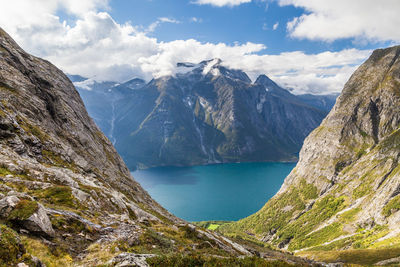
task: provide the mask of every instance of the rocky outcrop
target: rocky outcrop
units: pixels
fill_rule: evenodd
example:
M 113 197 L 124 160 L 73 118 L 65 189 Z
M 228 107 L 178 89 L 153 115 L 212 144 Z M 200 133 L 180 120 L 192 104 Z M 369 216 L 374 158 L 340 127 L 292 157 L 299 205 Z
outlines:
M 361 65 L 346 84 L 333 109 L 318 128 L 307 137 L 300 153 L 300 159 L 296 167 L 286 179 L 279 192 L 257 213 L 226 228 L 225 231 L 244 230 L 253 233 L 275 245 L 285 244 L 285 248 L 290 250 L 313 249 L 338 249 L 382 247 L 399 243 L 400 203 L 400 178 L 399 174 L 400 138 L 400 46 L 376 50 L 365 63 Z
M 320 123 L 328 111 L 314 107 L 288 91 L 280 87 L 266 76 L 262 75 L 253 83 L 243 71 L 226 68 L 220 60 L 214 59 L 197 64 L 185 63 L 178 63 L 178 75 L 155 79 L 146 84 L 141 80 L 135 79 L 123 84 L 90 82 L 90 80 L 75 83 L 88 108 L 89 112 L 112 141 L 131 169 L 165 165 L 188 165 L 226 162 L 249 161 L 293 161 L 297 159 L 297 155 L 305 137 Z M 316 96 L 308 102 L 315 103 L 320 97 Z
M 147 258 L 151 258 L 157 255 L 151 254 L 143 254 L 125 253 L 121 253 L 110 261 L 107 263 L 113 266 L 120 267 L 136 266 L 139 267 L 147 267 L 149 266 L 146 261 Z

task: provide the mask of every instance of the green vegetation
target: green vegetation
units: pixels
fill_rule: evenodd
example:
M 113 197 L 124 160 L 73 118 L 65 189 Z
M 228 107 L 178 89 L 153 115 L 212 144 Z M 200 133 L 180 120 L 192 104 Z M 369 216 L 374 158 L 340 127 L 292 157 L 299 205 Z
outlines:
M 348 223 L 354 221 L 354 220 L 356 216 L 361 210 L 360 208 L 354 208 L 340 214 L 339 217 L 340 221 L 344 223 Z
M 53 186 L 46 189 L 40 191 L 36 193 L 36 196 L 41 199 L 45 201 L 46 203 L 61 206 L 72 208 L 77 208 L 77 206 L 75 198 L 73 197 L 71 188 L 67 186 Z
M 346 248 L 359 249 L 374 248 L 378 248 L 386 247 L 382 244 L 378 245 L 376 241 L 384 236 L 388 233 L 387 227 L 382 226 L 377 224 L 373 229 L 367 230 L 360 228 L 358 229 L 357 233 L 348 237 L 340 239 L 325 245 L 316 246 L 309 249 L 312 251 L 332 251 L 341 249 Z
M 38 210 L 38 203 L 34 201 L 23 199 L 18 202 L 16 206 L 11 212 L 8 217 L 8 220 L 25 220 L 27 219 Z
M 47 245 L 40 239 L 23 236 L 21 237 L 23 245 L 26 249 L 26 252 L 33 256 L 37 257 L 45 266 L 72 266 L 73 260 L 71 256 L 68 253 L 64 252 L 59 248 L 52 248 Z
M 75 172 L 77 172 L 78 168 L 73 162 L 69 162 L 65 160 L 59 155 L 49 150 L 42 150 L 42 156 L 47 160 L 51 162 L 54 166 L 59 167 L 64 167 L 69 169 Z
M 400 210 L 400 195 L 396 195 L 398 196 L 393 197 L 385 206 L 383 209 L 382 214 L 387 217 L 391 215 L 393 213 L 399 210 Z
M 313 185 L 307 184 L 303 179 L 298 187 L 292 186 L 287 193 L 279 195 L 272 199 L 257 213 L 236 223 L 226 224 L 219 227 L 218 230 L 227 235 L 231 235 L 235 233 L 252 231 L 254 234 L 265 235 L 265 233 L 271 233 L 278 237 L 272 243 L 277 246 L 282 246 L 290 241 L 288 249 L 295 250 L 310 246 L 315 246 L 331 240 L 343 234 L 341 223 L 330 225 L 314 233 L 310 234 L 320 223 L 328 219 L 346 207 L 345 198 L 341 197 L 336 198 L 332 195 L 328 195 L 316 202 L 309 211 L 305 212 L 306 204 L 308 200 L 318 197 L 317 190 Z M 294 217 L 298 219 L 290 221 L 289 220 Z
M 7 169 L 8 168 L 0 167 L 0 176 L 5 176 L 11 174 L 13 173 L 11 172 Z
M 66 218 L 62 215 L 56 215 L 58 214 L 51 216 L 50 220 L 51 220 L 52 225 L 55 230 L 59 230 L 64 232 L 73 233 L 80 233 L 84 231 L 92 231 L 92 229 L 87 229 L 86 225 L 80 221 L 73 218 Z
M 168 252 L 171 247 L 172 247 L 172 243 L 171 240 L 159 234 L 153 230 L 151 229 L 147 229 L 147 230 L 140 238 L 140 243 L 147 247 L 147 249 L 151 250 L 152 246 L 156 246 L 164 252 Z
M 38 127 L 28 122 L 28 120 L 20 116 L 17 116 L 17 120 L 20 127 L 27 133 L 35 136 L 43 143 L 44 143 L 51 138 Z
M 215 267 L 219 266 L 242 267 L 252 267 L 256 266 L 263 267 L 278 267 L 295 266 L 290 264 L 283 261 L 269 261 L 256 257 L 234 258 L 226 258 L 208 257 L 203 255 L 197 254 L 181 255 L 183 254 L 173 254 L 175 255 L 161 256 L 147 259 L 147 261 L 150 266 L 165 267 L 173 266 L 178 267 L 191 267 L 200 266 Z
M 339 223 L 333 223 L 319 230 L 312 233 L 312 234 L 308 235 L 303 238 L 300 237 L 298 241 L 297 240 L 296 245 L 292 245 L 290 246 L 295 246 L 296 249 L 301 248 L 312 247 L 323 243 L 327 241 L 332 240 L 342 235 L 343 233 L 342 228 L 344 227 Z
M 26 180 L 31 180 L 31 177 L 29 177 L 29 171 L 26 170 L 17 172 L 13 171 L 11 171 L 7 168 L 3 166 L 4 167 L 0 167 L 0 176 L 4 176 L 9 175 L 18 176 Z
M 209 230 L 213 230 L 213 231 L 217 229 L 222 225 L 229 223 L 232 223 L 229 221 L 201 221 L 199 222 L 191 222 L 195 225 Z
M 355 250 L 333 251 L 310 251 L 302 252 L 298 253 L 299 256 L 303 256 L 312 259 L 327 262 L 342 262 L 350 264 L 357 264 L 365 266 L 373 265 L 381 261 L 393 258 L 400 256 L 400 248 L 390 248 L 386 249 L 371 249 Z
M 11 266 L 15 264 L 17 260 L 21 257 L 24 252 L 24 249 L 22 245 L 18 235 L 15 231 L 4 225 L 0 224 L 0 266 Z

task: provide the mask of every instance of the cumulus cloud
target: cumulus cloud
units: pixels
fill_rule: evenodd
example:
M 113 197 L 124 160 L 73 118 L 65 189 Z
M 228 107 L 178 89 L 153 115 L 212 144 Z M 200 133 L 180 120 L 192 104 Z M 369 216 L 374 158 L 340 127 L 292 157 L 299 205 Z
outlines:
M 279 22 L 276 22 L 273 26 L 273 30 L 276 30 L 278 28 L 279 24 Z
M 225 6 L 229 6 L 231 7 L 251 2 L 253 0 L 196 0 L 192 2 L 200 5 L 211 5 L 219 7 Z
M 228 66 L 245 70 L 253 80 L 261 73 L 265 73 L 272 79 L 297 94 L 306 93 L 312 93 L 316 94 L 327 93 L 340 92 L 344 84 L 348 79 L 357 67 L 371 52 L 367 50 L 348 49 L 337 52 L 326 52 L 315 54 L 307 54 L 299 51 L 283 53 L 276 55 L 248 55 L 241 58 L 233 57 L 224 61 Z
M 32 0 L 14 0 L 0 10 L 0 25 L 13 36 L 20 45 L 29 52 L 49 60 L 68 73 L 81 75 L 97 80 L 111 80 L 120 82 L 135 77 L 147 79 L 175 74 L 177 62 L 192 62 L 196 63 L 206 59 L 221 58 L 226 66 L 244 70 L 254 79 L 260 74 L 266 74 L 284 86 L 293 89 L 295 93 L 310 92 L 319 93 L 338 92 L 357 65 L 361 63 L 370 52 L 353 49 L 336 52 L 327 52 L 316 54 L 306 54 L 302 52 L 283 53 L 276 55 L 265 54 L 266 47 L 262 44 L 248 43 L 230 45 L 223 43 L 204 43 L 193 39 L 162 42 L 147 35 L 145 30 L 129 23 L 119 24 L 106 12 L 108 2 L 97 0 L 87 0 L 86 12 L 76 11 L 73 4 L 76 0 L 65 0 L 60 2 L 43 0 L 43 4 L 30 5 Z M 56 13 L 61 9 L 65 9 L 76 17 L 71 24 L 60 20 Z M 161 18 L 157 21 L 172 22 L 172 18 Z M 29 8 L 21 7 L 22 3 L 28 4 Z
M 308 0 L 278 0 L 279 4 L 283 6 L 288 5 L 304 8 L 307 13 L 295 18 L 286 25 L 292 37 L 314 40 L 333 41 L 337 39 L 346 38 L 366 39 L 371 41 L 400 41 L 400 32 L 397 27 L 400 23 L 399 9 L 400 11 L 400 1 L 396 0 L 386 0 L 382 1 L 370 0 L 340 0 L 330 1 Z

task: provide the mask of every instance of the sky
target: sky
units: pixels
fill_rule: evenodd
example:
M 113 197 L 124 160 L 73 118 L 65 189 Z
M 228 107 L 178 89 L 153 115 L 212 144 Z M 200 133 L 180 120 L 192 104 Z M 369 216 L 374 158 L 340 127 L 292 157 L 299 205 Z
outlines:
M 298 94 L 303 93 L 324 94 L 340 92 L 351 74 L 371 53 L 373 49 L 400 44 L 400 32 L 397 28 L 400 23 L 400 0 L 187 0 L 0 0 L 0 26 L 5 30 L 28 52 L 48 60 L 67 73 L 80 75 L 100 81 L 108 80 L 121 82 L 137 77 L 148 80 L 168 75 L 175 75 L 177 62 L 197 62 L 219 57 L 225 66 L 245 71 L 253 81 L 261 74 L 265 74 L 282 86 Z

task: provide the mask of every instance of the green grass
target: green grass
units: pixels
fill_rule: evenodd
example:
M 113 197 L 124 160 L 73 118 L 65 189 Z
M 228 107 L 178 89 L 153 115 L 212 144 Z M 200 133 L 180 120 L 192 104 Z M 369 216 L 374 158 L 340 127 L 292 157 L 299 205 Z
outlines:
M 296 248 L 312 247 L 334 239 L 342 235 L 343 233 L 342 229 L 343 225 L 339 223 L 333 223 L 311 234 L 301 238 L 301 236 L 296 243 Z
M 383 209 L 382 214 L 387 217 L 391 215 L 392 213 L 397 211 L 400 210 L 400 195 L 396 195 L 398 196 L 393 197 L 385 206 Z
M 229 221 L 201 221 L 199 222 L 191 222 L 195 225 L 206 229 L 211 230 L 213 231 L 217 229 L 222 225 L 229 223 L 232 223 Z
M 5 176 L 9 174 L 14 174 L 7 169 L 8 168 L 1 167 L 0 168 L 0 176 Z
M 8 217 L 8 220 L 25 220 L 27 219 L 38 210 L 38 206 L 37 202 L 23 199 L 18 202 L 16 206 L 11 212 Z
M 14 266 L 14 265 L 20 256 L 22 256 L 23 252 L 23 248 L 20 240 L 17 233 L 13 230 L 6 226 L 0 224 L 0 266 Z
M 210 224 L 208 228 L 207 229 L 211 230 L 215 230 L 221 225 L 217 224 Z
M 40 191 L 35 195 L 39 198 L 45 201 L 46 203 L 55 205 L 59 206 L 63 206 L 71 208 L 76 208 L 77 204 L 75 198 L 73 197 L 71 188 L 67 186 L 53 186 L 41 191 Z
M 77 172 L 78 168 L 73 162 L 69 162 L 65 160 L 59 155 L 49 150 L 42 150 L 42 154 L 43 158 L 50 162 L 51 162 L 51 164 L 57 167 L 60 167 L 67 168 L 75 172 Z
M 339 217 L 340 221 L 344 223 L 348 223 L 354 221 L 354 218 L 355 220 L 357 214 L 361 211 L 361 208 L 354 208 L 340 214 Z
M 373 265 L 381 261 L 393 258 L 400 256 L 400 248 L 388 248 L 386 249 L 365 249 L 355 250 L 333 251 L 310 251 L 298 253 L 299 256 L 303 256 L 312 259 L 327 262 L 327 263 L 334 262 L 342 262 L 350 264 L 357 264 L 365 266 Z
M 30 124 L 28 120 L 20 116 L 17 116 L 17 119 L 18 123 L 23 130 L 27 133 L 35 136 L 43 143 L 44 143 L 51 138 L 38 127 L 32 124 Z
M 257 257 L 235 258 L 231 257 L 230 258 L 226 258 L 208 257 L 203 255 L 195 254 L 187 255 L 175 254 L 177 255 L 160 256 L 152 258 L 147 259 L 147 261 L 150 266 L 165 267 L 173 266 L 176 267 L 193 267 L 197 266 L 218 267 L 222 266 L 239 267 L 245 267 L 249 266 L 254 267 L 278 267 L 295 266 L 285 262 L 276 260 L 274 261 L 265 260 Z

